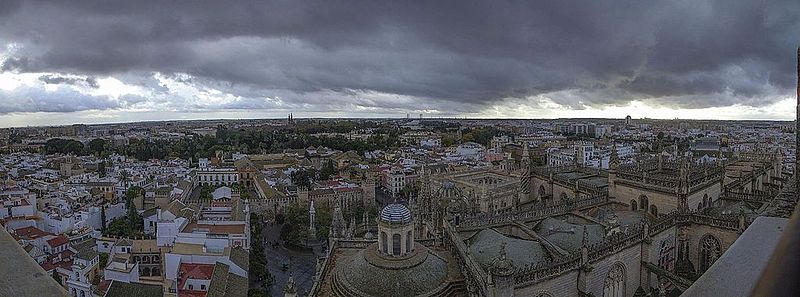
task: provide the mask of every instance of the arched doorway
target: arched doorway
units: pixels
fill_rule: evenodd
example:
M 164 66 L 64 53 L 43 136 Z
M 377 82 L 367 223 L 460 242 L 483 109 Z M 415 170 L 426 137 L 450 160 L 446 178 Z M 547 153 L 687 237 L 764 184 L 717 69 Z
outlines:
M 381 242 L 382 250 L 383 253 L 388 254 L 387 238 L 387 234 L 385 232 L 381 232 L 380 237 Z
M 401 245 L 402 243 L 400 234 L 393 234 L 393 240 L 392 238 L 393 243 L 392 248 L 392 255 L 397 256 L 399 256 L 401 253 Z
M 618 262 L 611 266 L 604 283 L 603 297 L 625 297 L 625 269 L 622 263 Z
M 407 231 L 406 240 L 406 251 L 409 252 L 412 250 L 412 233 L 411 231 Z

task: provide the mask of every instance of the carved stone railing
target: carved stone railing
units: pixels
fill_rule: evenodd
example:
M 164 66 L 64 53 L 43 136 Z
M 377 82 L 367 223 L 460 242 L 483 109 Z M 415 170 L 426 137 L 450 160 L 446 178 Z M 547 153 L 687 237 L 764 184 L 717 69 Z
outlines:
M 553 263 L 541 262 L 526 266 L 518 269 L 514 276 L 515 285 L 521 285 L 538 282 L 539 281 L 551 277 L 560 275 L 565 272 L 577 269 L 580 267 L 580 256 L 573 256 L 565 260 Z
M 476 286 L 479 291 L 479 296 L 489 296 L 488 293 L 487 274 L 478 262 L 473 259 L 468 253 L 468 248 L 454 229 L 447 221 L 444 223 L 445 245 L 450 250 L 456 254 L 456 258 L 464 276 L 468 279 L 474 281 Z
M 608 202 L 608 195 L 599 195 L 591 198 L 574 201 L 568 201 L 553 205 L 541 206 L 543 205 L 534 205 L 525 209 L 514 211 L 507 211 L 490 215 L 484 214 L 463 218 L 457 227 L 460 229 L 469 228 L 480 227 L 511 222 L 517 220 L 531 220 L 555 215 L 564 214 L 576 210 L 603 203 Z
M 765 202 L 771 200 L 775 195 L 770 195 L 766 193 L 751 193 L 732 191 L 725 191 L 724 198 L 730 200 L 746 201 L 757 202 Z
M 713 216 L 700 214 L 695 212 L 684 214 L 679 214 L 676 219 L 676 223 L 689 223 L 706 225 L 716 227 L 729 229 L 734 230 L 738 230 L 739 226 L 739 223 L 737 215 L 717 216 Z
M 372 244 L 377 242 L 377 240 L 349 240 L 339 239 L 337 240 L 339 248 L 344 248 L 361 249 L 365 248 L 371 245 Z

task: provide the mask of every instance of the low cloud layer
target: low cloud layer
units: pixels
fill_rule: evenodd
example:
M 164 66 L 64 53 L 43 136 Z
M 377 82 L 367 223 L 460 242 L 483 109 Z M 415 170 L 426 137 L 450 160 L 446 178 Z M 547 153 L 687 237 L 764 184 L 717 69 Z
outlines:
M 39 82 L 50 87 L 28 85 L 0 93 L 1 112 L 70 111 L 89 109 L 163 109 L 179 111 L 251 110 L 286 110 L 359 112 L 421 112 L 439 114 L 466 114 L 522 102 L 534 105 L 542 98 L 569 110 L 627 105 L 634 101 L 676 110 L 736 106 L 760 107 L 772 105 L 789 96 L 794 86 L 794 52 L 800 41 L 800 1 L 737 1 L 715 0 L 683 1 L 540 1 L 520 2 L 477 1 L 438 1 L 413 3 L 402 1 L 326 1 L 313 3 L 293 1 L 120 1 L 116 3 L 89 1 L 9 1 L 0 2 L 0 72 L 12 75 L 37 74 Z M 112 78 L 136 92 L 105 92 L 101 78 Z

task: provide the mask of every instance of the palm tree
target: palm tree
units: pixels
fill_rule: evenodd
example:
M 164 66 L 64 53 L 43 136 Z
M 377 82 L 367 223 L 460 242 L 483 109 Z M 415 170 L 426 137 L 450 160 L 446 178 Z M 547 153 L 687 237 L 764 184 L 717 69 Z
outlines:
M 129 174 L 127 170 L 122 170 L 120 173 L 120 177 L 123 183 L 123 187 L 127 190 L 128 188 Z

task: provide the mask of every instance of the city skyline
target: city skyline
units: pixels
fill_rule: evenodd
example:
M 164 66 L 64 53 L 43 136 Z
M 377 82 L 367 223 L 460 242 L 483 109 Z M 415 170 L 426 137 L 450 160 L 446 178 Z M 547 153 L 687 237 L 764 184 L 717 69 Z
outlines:
M 742 2 L 709 1 L 659 4 L 586 2 L 581 4 L 491 4 L 475 2 L 463 4 L 337 3 L 333 5 L 278 2 L 254 6 L 223 4 L 176 3 L 152 5 L 61 3 L 7 1 L 0 6 L 0 127 L 201 119 L 282 118 L 292 112 L 298 117 L 399 118 L 408 113 L 427 117 L 484 118 L 619 118 L 626 117 L 663 119 L 794 120 L 794 66 L 790 58 L 798 43 L 792 37 L 800 35 L 800 22 L 793 17 L 800 4 L 790 1 Z
M 4 0 L 0 2 L 0 296 L 147 297 L 390 297 L 725 296 L 795 296 L 800 290 L 800 218 L 800 30 L 800 0 L 729 1 L 711 0 L 653 2 L 636 0 L 514 1 L 185 1 L 70 1 Z

